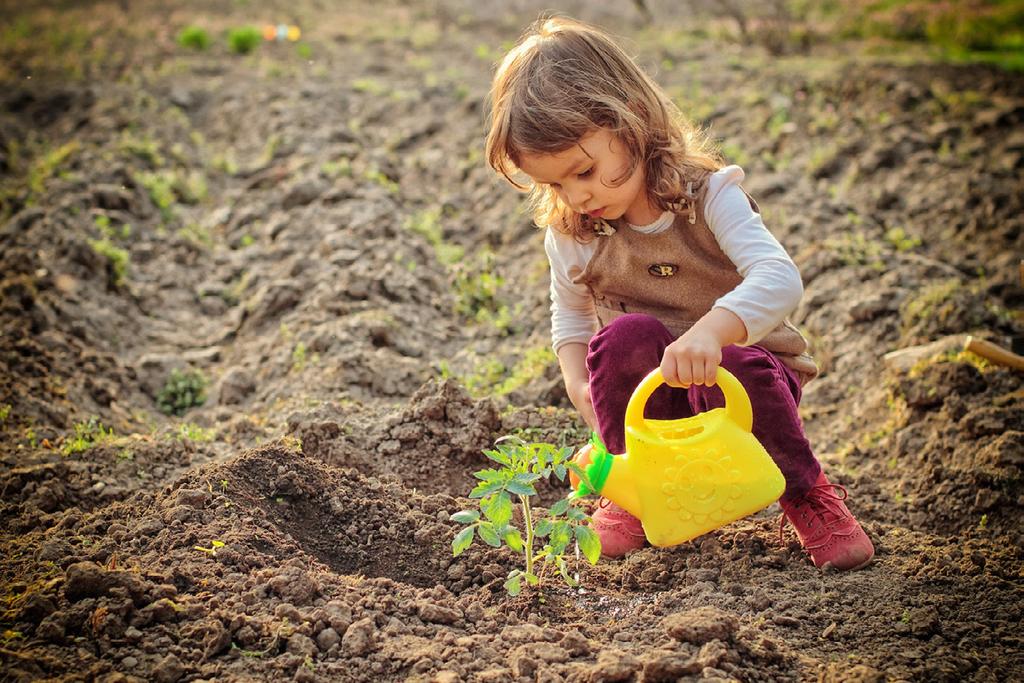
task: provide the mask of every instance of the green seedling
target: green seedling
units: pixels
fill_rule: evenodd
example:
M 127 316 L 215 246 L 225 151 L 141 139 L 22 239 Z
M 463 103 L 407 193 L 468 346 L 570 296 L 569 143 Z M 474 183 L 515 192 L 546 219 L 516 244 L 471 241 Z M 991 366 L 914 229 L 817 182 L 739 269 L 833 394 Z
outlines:
M 204 50 L 208 48 L 212 41 L 207 31 L 200 27 L 193 25 L 184 28 L 179 34 L 177 40 L 178 44 L 183 47 L 199 50 Z
M 0 424 L 2 424 L 6 421 L 10 414 L 12 407 L 10 404 L 4 403 L 6 404 L 0 405 Z
M 572 543 L 593 564 L 597 564 L 601 549 L 599 537 L 586 525 L 588 517 L 575 500 L 566 497 L 553 504 L 545 516 L 541 517 L 531 503 L 531 497 L 537 495 L 534 482 L 554 475 L 562 482 L 570 470 L 586 481 L 586 474 L 571 460 L 573 451 L 570 447 L 558 448 L 548 443 L 529 443 L 516 436 L 507 436 L 497 441 L 495 450 L 485 450 L 484 454 L 501 467 L 477 471 L 474 475 L 481 482 L 470 492 L 469 497 L 479 499 L 479 510 L 468 509 L 453 514 L 450 519 L 468 525 L 457 534 L 452 543 L 453 556 L 458 556 L 471 545 L 476 535 L 488 545 L 497 548 L 503 545 L 523 556 L 524 566 L 511 570 L 504 585 L 509 595 L 516 596 L 522 591 L 523 581 L 532 586 L 540 586 L 544 568 L 554 567 L 569 586 L 578 586 L 578 581 L 569 574 L 566 553 Z M 521 508 L 521 528 L 513 522 L 513 495 Z
M 193 423 L 185 423 L 180 425 L 175 436 L 179 441 L 188 440 L 196 442 L 204 442 L 213 441 L 215 434 L 215 430 L 203 428 Z
M 190 407 L 202 405 L 206 399 L 205 390 L 207 383 L 205 376 L 201 371 L 193 370 L 186 372 L 174 369 L 157 397 L 157 404 L 160 410 L 166 414 L 183 415 Z
M 65 456 L 86 451 L 105 442 L 114 440 L 115 436 L 112 428 L 106 428 L 93 416 L 87 421 L 74 424 L 74 435 L 66 439 L 60 450 Z
M 262 35 L 256 27 L 249 26 L 233 29 L 228 34 L 228 45 L 231 52 L 238 54 L 247 54 L 253 51 L 260 43 L 262 39 Z
M 199 545 L 194 546 L 194 549 L 200 551 L 207 553 L 213 556 L 217 554 L 218 549 L 224 547 L 225 544 L 222 541 L 214 540 L 211 543 L 211 547 L 207 548 Z
M 115 288 L 119 288 L 125 283 L 130 261 L 129 251 L 118 247 L 109 240 L 105 238 L 98 240 L 89 240 L 89 244 L 96 253 L 106 258 L 108 262 L 108 283 Z

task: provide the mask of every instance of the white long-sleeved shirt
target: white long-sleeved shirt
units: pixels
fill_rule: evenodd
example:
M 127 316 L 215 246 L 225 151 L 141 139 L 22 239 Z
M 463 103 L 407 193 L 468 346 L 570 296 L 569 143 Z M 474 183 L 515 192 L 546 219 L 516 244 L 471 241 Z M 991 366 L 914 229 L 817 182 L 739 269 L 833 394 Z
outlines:
M 726 256 L 734 263 L 743 280 L 737 287 L 717 300 L 713 306 L 731 311 L 741 319 L 747 329 L 747 337 L 740 345 L 753 345 L 781 323 L 797 306 L 804 292 L 799 271 L 786 251 L 765 226 L 760 215 L 753 210 L 740 185 L 745 176 L 741 167 L 730 165 L 710 175 L 704 209 L 706 222 Z M 545 237 L 545 247 L 551 270 L 551 299 L 552 345 L 556 353 L 561 346 L 571 342 L 587 343 L 599 327 L 593 300 L 587 285 L 573 283 L 572 279 L 582 273 L 597 247 L 597 240 L 583 243 L 548 227 Z M 651 235 L 670 228 L 675 220 L 672 212 L 666 212 L 654 222 L 645 226 L 627 227 Z

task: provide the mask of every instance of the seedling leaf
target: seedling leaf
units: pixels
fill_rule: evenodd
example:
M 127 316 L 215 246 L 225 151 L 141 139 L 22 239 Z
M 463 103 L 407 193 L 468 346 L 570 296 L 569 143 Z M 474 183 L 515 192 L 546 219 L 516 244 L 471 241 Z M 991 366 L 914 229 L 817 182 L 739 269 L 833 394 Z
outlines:
M 536 490 L 532 485 L 513 480 L 509 482 L 505 487 L 508 491 L 517 495 L 526 496 L 531 496 L 536 495 Z
M 493 547 L 501 547 L 501 540 L 493 524 L 489 522 L 482 522 L 479 526 L 479 535 L 484 542 Z
M 465 524 L 470 524 L 478 521 L 480 517 L 480 512 L 473 510 L 464 510 L 453 514 L 450 516 L 450 520 Z
M 521 552 L 523 548 L 523 543 L 520 532 L 515 529 L 510 529 L 506 534 L 504 538 L 506 544 L 514 551 Z
M 582 525 L 578 525 L 574 529 L 575 536 L 580 549 L 591 564 L 596 565 L 599 559 L 601 551 L 601 546 L 600 539 L 594 531 L 590 528 Z
M 550 534 L 553 528 L 553 522 L 549 519 L 542 519 L 537 524 L 535 530 L 535 535 L 538 537 L 545 537 Z
M 463 529 L 457 534 L 452 543 L 453 556 L 458 556 L 470 546 L 473 540 L 475 528 L 474 526 L 470 526 Z
M 500 481 L 495 481 L 487 482 L 485 481 L 476 486 L 469 494 L 469 498 L 481 498 L 491 494 L 502 489 L 506 485 Z M 512 486 L 507 486 L 508 490 L 512 490 Z
M 570 500 L 567 498 L 562 498 L 551 506 L 550 513 L 553 516 L 557 516 L 566 513 L 570 505 Z
M 482 508 L 485 515 L 490 520 L 497 526 L 503 526 L 508 524 L 512 516 L 512 506 L 511 501 L 507 493 L 500 492 L 483 503 Z

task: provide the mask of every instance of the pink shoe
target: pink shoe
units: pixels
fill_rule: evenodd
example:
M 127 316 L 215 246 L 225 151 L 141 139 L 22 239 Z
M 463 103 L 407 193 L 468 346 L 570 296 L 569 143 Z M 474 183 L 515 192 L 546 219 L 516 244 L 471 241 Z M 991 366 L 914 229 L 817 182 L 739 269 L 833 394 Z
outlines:
M 592 516 L 591 526 L 601 540 L 601 555 L 608 558 L 617 558 L 644 546 L 647 541 L 640 520 L 606 498 L 601 498 L 595 511 Z
M 804 497 L 789 503 L 780 503 L 784 513 L 780 521 L 780 542 L 787 519 L 793 524 L 802 545 L 817 568 L 831 567 L 840 570 L 855 570 L 870 564 L 874 554 L 874 548 L 869 538 L 843 502 L 849 494 L 843 486 L 830 483 L 822 471 L 814 485 Z

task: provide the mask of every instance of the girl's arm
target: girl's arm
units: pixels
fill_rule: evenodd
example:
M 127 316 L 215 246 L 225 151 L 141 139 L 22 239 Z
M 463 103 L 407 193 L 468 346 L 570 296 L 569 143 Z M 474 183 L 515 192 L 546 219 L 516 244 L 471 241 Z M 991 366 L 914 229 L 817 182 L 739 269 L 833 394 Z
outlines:
M 566 343 L 559 347 L 557 354 L 568 396 L 592 431 L 597 431 L 597 421 L 589 390 L 589 374 L 586 367 L 587 345 L 580 343 Z
M 799 271 L 785 250 L 766 228 L 759 214 L 754 211 L 739 185 L 745 175 L 738 166 L 729 166 L 714 174 L 709 183 L 705 214 L 708 225 L 723 251 L 735 265 L 743 280 L 735 289 L 719 299 L 705 316 L 665 350 L 661 368 L 668 384 L 682 387 L 691 383 L 713 385 L 716 380 L 716 370 L 721 361 L 721 348 L 731 344 L 749 345 L 756 343 L 779 324 L 798 304 L 803 292 Z

